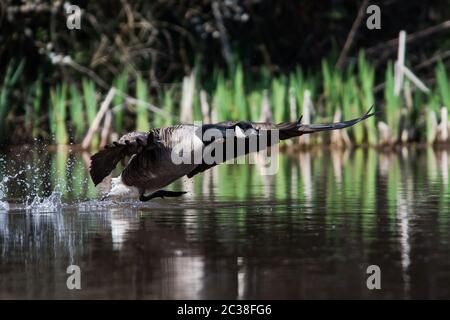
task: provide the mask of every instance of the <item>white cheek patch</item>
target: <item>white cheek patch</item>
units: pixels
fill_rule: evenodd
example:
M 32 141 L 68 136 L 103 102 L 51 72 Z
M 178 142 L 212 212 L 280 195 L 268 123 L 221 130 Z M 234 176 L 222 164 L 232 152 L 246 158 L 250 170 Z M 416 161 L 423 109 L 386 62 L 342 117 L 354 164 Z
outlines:
M 246 138 L 246 136 L 243 131 L 239 126 L 236 126 L 235 129 L 236 137 L 239 138 Z

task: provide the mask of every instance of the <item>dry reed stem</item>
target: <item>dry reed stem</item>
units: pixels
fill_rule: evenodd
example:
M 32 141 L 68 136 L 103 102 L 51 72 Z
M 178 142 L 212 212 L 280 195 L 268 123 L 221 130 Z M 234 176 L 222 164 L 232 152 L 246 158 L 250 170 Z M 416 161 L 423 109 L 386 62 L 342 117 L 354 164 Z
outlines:
M 98 129 L 101 121 L 108 109 L 116 92 L 115 88 L 111 87 L 101 105 L 100 109 L 97 113 L 82 143 L 82 148 L 86 150 L 89 146 L 90 147 L 93 136 Z

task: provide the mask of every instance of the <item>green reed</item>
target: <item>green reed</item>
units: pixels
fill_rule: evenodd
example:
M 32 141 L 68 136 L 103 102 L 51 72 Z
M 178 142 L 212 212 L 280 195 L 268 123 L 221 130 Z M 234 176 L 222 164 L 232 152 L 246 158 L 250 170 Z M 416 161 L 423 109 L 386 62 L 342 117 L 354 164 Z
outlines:
M 445 106 L 446 108 L 450 108 L 450 84 L 446 70 L 444 64 L 440 61 L 439 61 L 436 67 L 436 72 L 435 70 L 436 77 L 437 89 L 440 95 L 442 106 Z
M 56 144 L 60 145 L 64 145 L 68 143 L 68 137 L 66 123 L 66 114 L 67 88 L 65 84 L 61 84 L 63 85 L 58 85 L 50 90 L 50 103 L 49 114 L 50 126 L 51 132 L 55 140 Z
M 3 82 L 0 87 L 0 144 L 6 140 L 6 118 L 8 114 L 8 108 L 10 108 L 12 104 L 10 103 L 9 99 L 11 95 L 13 88 L 18 81 L 20 76 L 22 73 L 25 63 L 23 60 L 16 65 L 15 61 L 11 60 L 8 65 L 6 69 L 5 75 L 3 79 Z
M 128 93 L 127 92 L 129 75 L 128 74 L 128 70 L 125 70 L 117 76 L 114 80 L 114 85 L 117 90 L 117 94 L 115 95 L 113 100 L 114 112 L 114 127 L 115 131 L 119 133 L 123 133 L 125 128 L 124 127 L 125 100 L 124 94 Z
M 70 89 L 70 117 L 73 128 L 74 141 L 82 141 L 84 135 L 87 129 L 86 122 L 84 118 L 84 114 L 82 98 L 80 92 L 75 84 L 71 84 Z
M 25 105 L 25 128 L 27 133 L 34 139 L 36 139 L 41 131 L 40 128 L 40 121 L 43 89 L 42 88 L 42 74 L 40 74 L 37 80 L 32 84 L 27 92 L 27 95 Z
M 400 127 L 401 103 L 400 97 L 395 95 L 394 90 L 394 78 L 393 65 L 389 61 L 385 75 L 385 84 L 384 97 L 385 101 L 384 108 L 385 117 L 389 128 L 391 137 L 394 142 L 398 140 L 400 132 L 399 133 Z
M 169 115 L 170 114 L 174 114 L 175 110 L 175 105 L 173 89 L 169 88 L 170 89 L 163 90 L 159 90 L 159 98 L 161 102 L 162 100 L 162 105 Z M 171 119 L 167 118 L 162 118 L 161 116 L 162 125 L 167 126 L 171 125 L 172 123 Z
M 95 82 L 86 78 L 82 80 L 82 85 L 84 102 L 86 111 L 86 116 L 89 127 L 93 122 L 95 118 L 98 111 L 97 98 Z M 91 144 L 94 148 L 98 145 L 100 141 L 99 134 L 97 133 L 93 136 Z
M 72 165 L 70 177 L 71 177 L 71 194 L 73 198 L 74 199 L 78 199 L 82 198 L 84 192 L 86 192 L 85 183 L 85 182 L 91 180 L 85 180 L 84 173 L 85 175 L 86 170 L 85 165 L 82 159 L 80 159 L 74 158 L 77 159 L 73 161 L 73 165 Z
M 63 192 L 63 191 L 67 190 L 68 182 L 67 167 L 68 153 L 61 149 L 61 152 L 57 152 L 53 158 L 52 156 L 50 177 L 51 177 L 52 190 L 59 191 Z
M 233 88 L 234 95 L 233 96 L 233 102 L 235 109 L 234 117 L 242 119 L 247 119 L 249 115 L 248 116 L 247 107 L 246 94 L 244 86 L 245 85 L 244 78 L 244 72 L 241 64 L 238 64 L 235 71 L 234 75 Z
M 166 118 L 161 115 L 157 113 L 152 113 L 152 117 L 150 121 L 152 126 L 155 127 L 162 127 L 166 125 L 170 124 L 170 119 Z M 167 96 L 167 100 L 163 99 L 159 100 L 162 104 L 161 105 L 168 114 L 172 114 L 173 106 L 173 100 L 172 102 L 170 96 L 170 92 L 171 91 L 167 90 Z
M 231 115 L 232 96 L 229 91 L 223 72 L 219 72 L 217 76 L 216 84 L 215 89 L 213 96 L 213 107 L 216 111 L 218 115 L 218 121 L 232 120 Z
M 363 52 L 360 52 L 358 59 L 358 72 L 360 88 L 360 108 L 359 113 L 362 114 L 366 109 L 375 104 L 374 86 L 375 78 L 375 72 L 374 67 L 369 64 L 366 60 Z M 365 121 L 367 136 L 367 142 L 372 145 L 377 145 L 377 136 L 375 118 L 373 117 Z
M 303 104 L 304 94 L 305 90 L 310 90 L 308 91 L 313 92 L 313 88 L 314 84 L 311 78 L 305 78 L 303 72 L 301 68 L 296 68 L 296 70 L 289 75 L 289 85 L 294 91 L 296 98 L 296 108 L 297 106 L 296 115 L 298 119 L 302 112 L 303 108 Z
M 271 99 L 275 122 L 281 122 L 287 119 L 288 115 L 287 111 L 289 108 L 286 97 L 287 97 L 287 87 L 288 89 L 287 83 L 285 77 L 277 77 L 272 80 L 272 84 L 271 88 L 272 90 L 271 95 L 272 99 Z
M 196 121 L 203 121 L 203 116 L 200 103 L 200 91 L 198 88 L 194 88 L 194 93 L 193 97 L 192 106 L 193 120 Z M 198 77 L 196 74 L 195 83 L 198 83 Z M 154 125 L 157 126 L 157 124 L 154 120 Z M 162 120 L 159 121 L 162 122 Z
M 200 92 L 205 91 L 210 114 L 219 121 L 236 120 L 260 121 L 266 93 L 272 117 L 275 122 L 289 121 L 300 116 L 304 109 L 304 95 L 307 90 L 311 92 L 313 109 L 309 110 L 312 122 L 329 122 L 338 112 L 342 113 L 341 120 L 351 119 L 361 115 L 372 105 L 382 114 L 346 130 L 352 144 L 357 145 L 367 144 L 374 145 L 379 144 L 377 122 L 382 121 L 387 124 L 390 144 L 398 142 L 403 129 L 410 131 L 410 140 L 434 143 L 441 106 L 450 107 L 450 85 L 448 71 L 442 62 L 437 63 L 435 70 L 436 85 L 431 86 L 431 94 L 422 94 L 405 80 L 405 90 L 398 97 L 394 93 L 394 75 L 392 62 L 387 63 L 383 78 L 377 82 L 384 82 L 383 91 L 375 93 L 376 78 L 384 71 L 376 73 L 373 64 L 360 52 L 356 63 L 350 63 L 345 70 L 337 69 L 332 60 L 323 60 L 319 74 L 298 67 L 289 73 L 273 73 L 267 66 L 256 70 L 248 71 L 239 63 L 227 70 L 216 68 L 207 75 L 195 71 L 195 87 L 192 105 L 193 120 L 202 120 L 203 116 L 200 101 Z M 80 143 L 100 108 L 95 81 L 83 77 L 79 83 L 73 82 L 67 87 L 61 84 L 47 87 L 40 76 L 25 92 L 26 100 L 15 112 L 23 112 L 26 131 L 31 137 L 47 136 L 41 120 L 48 119 L 50 131 L 55 134 L 58 144 L 70 141 Z M 153 127 L 165 126 L 179 121 L 166 118 L 150 110 L 144 103 L 136 105 L 126 113 L 126 95 L 159 107 L 177 119 L 181 112 L 182 86 L 165 84 L 156 87 L 140 75 L 132 80 L 130 71 L 124 69 L 110 83 L 119 90 L 112 102 L 114 131 L 120 134 L 132 128 L 145 132 Z M 0 130 L 4 131 L 0 140 L 8 134 L 5 130 L 7 115 L 10 111 L 11 92 L 23 69 L 23 62 L 18 64 L 11 61 L 7 68 L 0 92 Z M 329 143 L 329 135 L 314 135 L 312 143 Z M 99 134 L 95 133 L 92 145 L 97 146 L 99 142 Z M 47 102 L 51 108 L 41 108 Z M 102 89 L 102 97 L 106 92 Z M 412 104 L 407 103 L 411 98 Z M 342 134 L 341 139 L 347 138 Z
M 263 93 L 262 92 L 257 90 L 252 90 L 247 96 L 247 100 L 249 108 L 249 115 L 248 119 L 259 120 L 261 113 L 263 97 Z
M 150 127 L 149 124 L 149 120 L 147 106 L 143 104 L 138 104 L 136 108 L 136 130 L 144 132 L 149 131 Z M 141 101 L 148 102 L 149 96 L 148 87 L 141 75 L 138 75 L 136 79 L 136 98 Z
M 345 90 L 347 91 L 343 94 L 347 96 L 345 100 L 348 105 L 344 108 L 346 109 L 345 114 L 345 118 L 348 119 L 354 118 L 359 116 L 365 111 L 360 104 L 359 92 L 358 91 L 356 76 L 354 77 L 350 77 L 346 82 L 347 84 Z M 364 141 L 364 126 L 355 126 L 351 128 L 351 132 L 353 133 L 354 143 L 360 146 Z
M 40 131 L 40 120 L 39 116 L 41 112 L 42 102 L 43 89 L 42 86 L 42 79 L 41 74 L 39 78 L 36 82 L 34 86 L 33 112 L 32 136 L 35 140 L 38 136 Z
M 325 110 L 327 116 L 332 116 L 335 110 L 339 105 L 339 98 L 342 92 L 342 84 L 341 73 L 335 68 L 330 66 L 328 61 L 324 60 L 322 62 L 323 92 L 325 100 Z
M 426 113 L 426 141 L 429 144 L 434 144 L 436 137 L 437 119 L 437 115 L 439 114 L 440 103 L 439 94 L 433 93 L 430 97 L 426 105 L 425 113 Z

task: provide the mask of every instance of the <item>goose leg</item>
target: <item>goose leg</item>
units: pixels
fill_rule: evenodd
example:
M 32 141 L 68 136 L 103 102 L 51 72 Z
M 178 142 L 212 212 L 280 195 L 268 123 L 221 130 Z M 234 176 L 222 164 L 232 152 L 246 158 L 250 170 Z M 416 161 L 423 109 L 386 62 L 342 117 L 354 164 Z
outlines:
M 140 196 L 139 200 L 144 202 L 158 197 L 162 198 L 167 197 L 178 197 L 188 192 L 180 191 L 173 191 L 159 190 L 149 195 L 144 195 L 143 192 Z

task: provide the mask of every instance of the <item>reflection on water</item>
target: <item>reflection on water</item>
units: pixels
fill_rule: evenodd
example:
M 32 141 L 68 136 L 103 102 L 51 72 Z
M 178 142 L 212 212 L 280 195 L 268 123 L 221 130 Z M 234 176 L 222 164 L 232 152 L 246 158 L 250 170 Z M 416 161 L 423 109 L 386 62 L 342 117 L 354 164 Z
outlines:
M 332 151 L 324 149 L 280 155 L 279 173 L 268 177 L 259 166 L 223 165 L 196 177 L 192 182 L 184 180 L 176 183 L 175 188 L 189 191 L 188 195 L 180 199 L 164 199 L 142 204 L 136 202 L 116 203 L 95 201 L 96 191 L 89 179 L 86 167 L 86 155 L 66 152 L 48 153 L 42 149 L 14 151 L 0 157 L 0 298 L 239 298 L 450 298 L 450 233 L 448 164 L 448 152 L 429 149 L 402 149 L 394 153 L 385 153 L 370 149 Z M 81 267 L 83 289 L 71 291 L 66 288 L 66 268 L 73 263 Z M 366 286 L 366 268 L 373 264 L 380 265 L 382 290 L 368 290 Z

